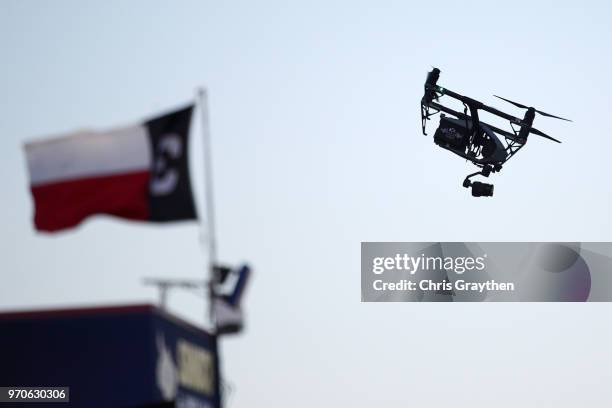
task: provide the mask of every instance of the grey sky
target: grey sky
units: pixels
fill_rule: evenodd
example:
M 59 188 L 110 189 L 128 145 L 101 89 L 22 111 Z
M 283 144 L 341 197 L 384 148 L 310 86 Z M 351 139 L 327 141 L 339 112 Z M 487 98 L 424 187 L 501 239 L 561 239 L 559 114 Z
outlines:
M 70 232 L 50 236 L 35 234 L 30 222 L 32 210 L 21 144 L 26 140 L 86 126 L 105 127 L 132 122 L 189 101 L 197 85 L 207 84 L 210 94 L 220 254 L 224 262 L 250 261 L 256 274 L 247 294 L 248 332 L 223 344 L 224 372 L 235 390 L 229 401 L 234 407 L 404 406 L 542 407 L 609 406 L 611 337 L 609 304 L 360 304 L 360 241 L 612 240 L 612 189 L 609 182 L 611 141 L 611 5 L 605 1 L 498 2 L 314 1 L 304 2 L 4 1 L 0 3 L 0 133 L 4 142 L 0 171 L 3 177 L 0 308 L 23 308 L 156 300 L 156 292 L 141 285 L 142 276 L 200 277 L 206 261 L 199 248 L 199 228 L 194 224 L 155 227 L 99 217 Z M 439 84 L 518 115 L 523 112 L 492 97 L 493 93 L 575 120 L 574 124 L 539 117 L 534 126 L 564 141 L 560 145 L 532 136 L 527 146 L 493 180 L 496 186 L 494 199 L 474 199 L 459 185 L 472 166 L 433 145 L 432 138 L 420 135 L 419 103 L 424 79 L 432 64 L 443 70 Z M 200 322 L 204 310 L 199 298 L 176 292 L 170 300 L 173 312 Z M 201 145 L 196 132 L 192 146 L 192 173 L 201 198 Z

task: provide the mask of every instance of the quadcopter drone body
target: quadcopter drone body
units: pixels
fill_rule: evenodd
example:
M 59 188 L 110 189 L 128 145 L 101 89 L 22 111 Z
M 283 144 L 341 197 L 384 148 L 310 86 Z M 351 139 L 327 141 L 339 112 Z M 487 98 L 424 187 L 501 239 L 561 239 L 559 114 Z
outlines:
M 535 134 L 556 142 L 561 142 L 532 127 L 536 113 L 546 116 L 568 121 L 569 120 L 522 105 L 504 98 L 498 97 L 521 108 L 527 109 L 525 116 L 521 119 L 497 110 L 471 98 L 459 94 L 437 85 L 440 69 L 435 68 L 428 74 L 425 84 L 425 92 L 421 102 L 421 113 L 423 134 L 425 135 L 427 121 L 434 115 L 441 112 L 439 127 L 434 134 L 434 141 L 437 145 L 458 155 L 472 162 L 481 170 L 466 177 L 463 183 L 464 188 L 472 187 L 472 196 L 493 196 L 493 185 L 479 182 L 472 182 L 470 178 L 477 175 L 488 177 L 491 172 L 499 172 L 504 164 L 525 145 L 529 134 Z M 509 121 L 513 132 L 506 131 L 481 121 L 479 117 L 479 111 L 485 111 Z M 463 113 L 454 110 L 440 104 L 439 99 L 444 96 L 451 97 L 463 103 L 465 109 Z M 448 118 L 445 114 L 453 116 Z

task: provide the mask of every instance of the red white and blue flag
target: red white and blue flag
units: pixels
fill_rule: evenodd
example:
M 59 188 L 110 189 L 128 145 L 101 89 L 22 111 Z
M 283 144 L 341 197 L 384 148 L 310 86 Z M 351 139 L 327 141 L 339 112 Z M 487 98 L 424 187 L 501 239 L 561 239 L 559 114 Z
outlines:
M 76 132 L 45 140 L 26 143 L 25 149 L 35 210 L 34 223 L 37 230 L 52 232 L 76 226 L 89 216 L 96 214 L 105 214 L 132 220 L 159 222 L 197 219 L 193 200 L 188 168 L 188 137 L 193 105 L 183 109 L 152 119 L 140 124 L 103 131 L 88 131 Z

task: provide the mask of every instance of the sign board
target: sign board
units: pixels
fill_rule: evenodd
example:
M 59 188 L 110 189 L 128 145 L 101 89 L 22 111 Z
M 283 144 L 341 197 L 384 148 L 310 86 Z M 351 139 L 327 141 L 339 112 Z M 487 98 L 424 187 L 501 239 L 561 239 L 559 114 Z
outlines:
M 220 382 L 216 337 L 149 304 L 128 306 L 8 313 L 0 314 L 0 359 L 4 368 L 0 372 L 0 386 L 15 387 L 69 387 L 70 406 L 91 408 L 130 407 L 216 408 L 220 406 Z M 44 406 L 66 407 L 65 403 L 50 404 Z

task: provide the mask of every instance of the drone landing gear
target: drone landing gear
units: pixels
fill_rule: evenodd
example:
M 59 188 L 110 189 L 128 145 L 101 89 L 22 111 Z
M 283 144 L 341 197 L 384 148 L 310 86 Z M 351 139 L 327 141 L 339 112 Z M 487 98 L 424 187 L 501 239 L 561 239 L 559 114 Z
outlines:
M 494 168 L 491 166 L 485 165 L 481 171 L 468 175 L 465 179 L 463 183 L 463 187 L 467 188 L 472 187 L 471 193 L 473 197 L 489 197 L 493 196 L 494 189 L 494 185 L 475 181 L 476 182 L 472 182 L 469 178 L 479 175 L 486 177 L 490 175 L 491 171 L 498 171 L 502 168 Z

